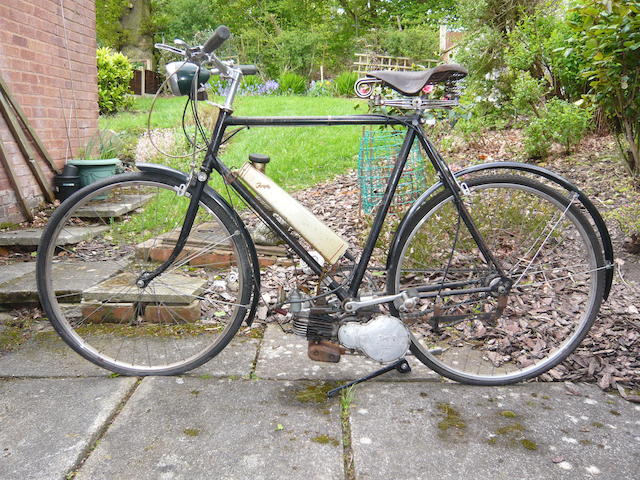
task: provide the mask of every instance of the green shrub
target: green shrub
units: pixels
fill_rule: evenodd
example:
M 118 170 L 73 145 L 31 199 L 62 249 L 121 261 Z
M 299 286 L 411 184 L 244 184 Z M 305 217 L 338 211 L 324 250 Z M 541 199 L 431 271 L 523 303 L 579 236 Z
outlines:
M 547 103 L 538 118 L 533 119 L 524 131 L 524 145 L 525 151 L 530 158 L 542 158 L 547 156 L 552 143 L 558 143 L 562 145 L 567 153 L 582 139 L 588 128 L 591 117 L 591 112 L 574 104 L 555 98 Z
M 512 88 L 512 96 L 511 101 L 517 112 L 521 114 L 526 114 L 532 112 L 539 117 L 539 109 L 545 93 L 542 81 L 532 77 L 530 73 L 526 71 L 519 71 L 516 75 Z
M 304 94 L 306 90 L 306 81 L 304 77 L 295 73 L 291 72 L 285 72 L 280 75 L 278 80 L 279 86 L 279 93 L 284 94 Z
M 550 136 L 548 135 L 546 122 L 545 118 L 534 118 L 524 131 L 524 148 L 526 153 L 529 158 L 543 158 L 547 156 L 552 143 Z
M 358 74 L 354 72 L 342 72 L 335 80 L 335 85 L 336 93 L 341 96 L 353 96 L 355 92 L 354 91 L 354 87 L 355 83 L 358 79 Z
M 98 101 L 100 112 L 109 114 L 124 110 L 130 107 L 132 103 L 129 88 L 129 84 L 133 76 L 133 69 L 129 60 L 126 56 L 107 47 L 97 49 L 98 89 Z
M 584 108 L 579 107 L 578 105 L 555 98 L 546 103 L 546 117 L 547 125 L 552 135 L 553 140 L 563 146 L 566 152 L 570 152 L 572 148 L 580 142 L 587 130 L 591 119 L 591 112 Z

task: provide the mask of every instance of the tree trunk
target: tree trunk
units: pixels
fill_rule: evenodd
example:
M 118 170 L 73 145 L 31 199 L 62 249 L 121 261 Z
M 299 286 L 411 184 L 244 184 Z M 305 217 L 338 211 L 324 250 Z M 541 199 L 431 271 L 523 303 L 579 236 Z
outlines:
M 126 33 L 125 40 L 121 50 L 126 55 L 133 61 L 150 61 L 152 70 L 154 66 L 153 47 L 153 41 L 152 34 L 148 28 L 151 16 L 151 0 L 131 0 L 123 15 L 120 20 L 123 29 Z
M 634 126 L 627 118 L 623 117 L 622 121 L 625 137 L 629 146 L 629 152 L 623 152 L 623 154 L 627 163 L 632 176 L 637 178 L 640 177 L 640 149 L 638 143 L 638 136 L 634 130 Z

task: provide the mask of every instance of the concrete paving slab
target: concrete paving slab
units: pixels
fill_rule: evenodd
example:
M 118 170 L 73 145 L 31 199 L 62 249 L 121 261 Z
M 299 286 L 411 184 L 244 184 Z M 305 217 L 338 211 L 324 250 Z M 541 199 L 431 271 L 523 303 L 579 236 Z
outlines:
M 65 295 L 68 302 L 79 301 L 81 292 L 89 287 L 106 279 L 118 272 L 121 267 L 115 262 L 103 261 L 105 262 L 62 262 L 54 264 L 53 269 L 54 286 L 57 295 Z M 8 281 L 4 281 L 4 268 L 0 269 L 3 274 L 0 286 L 0 303 L 14 304 L 19 303 L 31 303 L 39 301 L 36 284 L 35 267 L 35 262 L 23 263 L 29 267 L 21 267 L 26 271 L 23 275 L 15 276 Z
M 66 345 L 55 332 L 41 332 L 34 335 L 34 338 L 11 352 L 0 353 L 0 377 L 63 377 L 86 376 L 109 376 L 111 372 L 97 366 L 86 360 Z M 245 337 L 235 337 L 222 352 L 204 365 L 191 371 L 191 375 L 248 377 L 252 369 L 259 340 Z
M 106 376 L 112 373 L 107 370 L 103 369 L 83 358 L 74 351 L 54 332 L 38 332 L 31 340 L 17 348 L 15 351 L 0 353 L 0 377 L 65 377 Z M 221 353 L 200 367 L 188 373 L 192 375 L 202 375 L 216 377 L 248 377 L 252 370 L 255 358 L 259 340 L 245 337 L 236 337 L 231 342 Z
M 42 379 L 0 381 L 0 476 L 3 480 L 50 479 L 62 479 L 82 456 L 100 430 L 126 396 L 134 384 L 136 379 L 121 378 L 113 379 L 66 379 L 62 380 Z
M 371 373 L 383 366 L 378 363 L 370 360 L 363 356 L 343 355 L 339 363 L 314 362 L 307 355 L 307 340 L 299 336 L 291 334 L 285 334 L 279 326 L 270 323 L 267 327 L 257 363 L 256 372 L 258 378 L 295 380 L 302 379 L 335 380 L 352 380 Z M 441 377 L 411 356 L 407 358 L 412 368 L 412 372 L 408 374 L 401 374 L 395 371 L 384 374 L 376 379 L 381 381 L 398 380 L 440 380 Z
M 232 377 L 243 377 L 247 378 L 253 370 L 256 355 L 260 340 L 248 337 L 236 336 L 230 343 L 221 353 L 203 365 L 187 373 L 187 375 L 193 376 Z
M 8 231 L 0 233 L 0 246 L 38 246 L 40 243 L 40 238 L 44 228 L 34 228 L 32 229 L 27 229 Z M 84 227 L 66 227 L 60 234 L 56 245 L 65 245 L 76 244 L 82 241 L 88 240 L 109 229 L 109 226 L 88 226 Z
M 193 377 L 175 378 L 145 378 L 78 473 L 77 480 L 126 478 L 145 479 L 169 478 L 174 479 L 248 479 L 257 480 L 278 479 L 327 480 L 344 478 L 338 400 L 321 404 L 301 403 L 295 399 L 296 385 L 283 382 L 236 380 L 205 380 Z
M 357 479 L 458 479 L 462 478 L 499 479 L 590 479 L 637 480 L 640 466 L 640 407 L 603 392 L 595 386 L 581 384 L 576 387 L 578 395 L 570 395 L 563 384 L 534 383 L 508 387 L 475 387 L 452 384 L 398 383 L 392 384 L 370 383 L 357 388 L 351 411 L 351 428 Z
M 92 202 L 76 210 L 75 215 L 83 218 L 112 218 L 122 216 L 142 206 L 150 200 L 155 195 L 151 194 L 144 194 L 136 195 L 132 194 L 130 195 L 120 195 L 118 198 L 111 201 L 100 201 Z

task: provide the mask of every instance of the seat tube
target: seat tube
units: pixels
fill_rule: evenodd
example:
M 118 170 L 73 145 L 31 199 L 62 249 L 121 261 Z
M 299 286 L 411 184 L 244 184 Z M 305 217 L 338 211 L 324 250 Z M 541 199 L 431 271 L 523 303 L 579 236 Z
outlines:
M 349 295 L 353 297 L 357 296 L 358 291 L 375 246 L 378 239 L 398 185 L 408 157 L 416 136 L 416 131 L 417 125 L 412 126 L 408 129 L 399 153 L 398 157 L 388 181 L 383 198 L 375 216 L 372 228 L 367 239 L 362 255 L 355 269 L 353 278 L 349 288 Z

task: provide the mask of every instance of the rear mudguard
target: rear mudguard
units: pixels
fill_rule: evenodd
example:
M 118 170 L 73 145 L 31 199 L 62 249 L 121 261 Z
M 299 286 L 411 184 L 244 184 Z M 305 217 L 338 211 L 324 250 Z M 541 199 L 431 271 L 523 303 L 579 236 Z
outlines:
M 260 269 L 257 254 L 254 243 L 243 222 L 234 209 L 228 204 L 224 198 L 208 185 L 206 185 L 203 194 L 207 196 L 223 210 L 234 222 L 246 245 L 250 258 L 253 277 L 252 286 L 251 306 L 245 321 L 247 325 L 251 325 L 254 319 L 257 308 L 260 295 Z M 140 171 L 154 173 L 166 176 L 171 177 L 184 184 L 189 181 L 189 177 L 183 172 L 163 165 L 147 163 L 139 163 L 135 165 Z
M 614 254 L 611 239 L 606 225 L 601 215 L 595 206 L 580 189 L 563 177 L 549 170 L 538 166 L 515 162 L 494 162 L 473 166 L 459 171 L 454 174 L 459 180 L 464 181 L 464 177 L 472 173 L 494 170 L 511 170 L 539 175 L 554 183 L 569 192 L 575 193 L 584 208 L 589 214 L 598 232 L 599 242 L 605 261 L 605 285 L 604 298 L 608 299 L 613 279 Z M 420 196 L 404 216 L 395 233 L 389 252 L 387 263 L 387 270 L 389 266 L 389 262 L 395 249 L 399 247 L 399 242 L 409 224 L 409 220 L 427 200 L 443 186 L 441 181 L 432 186 Z

